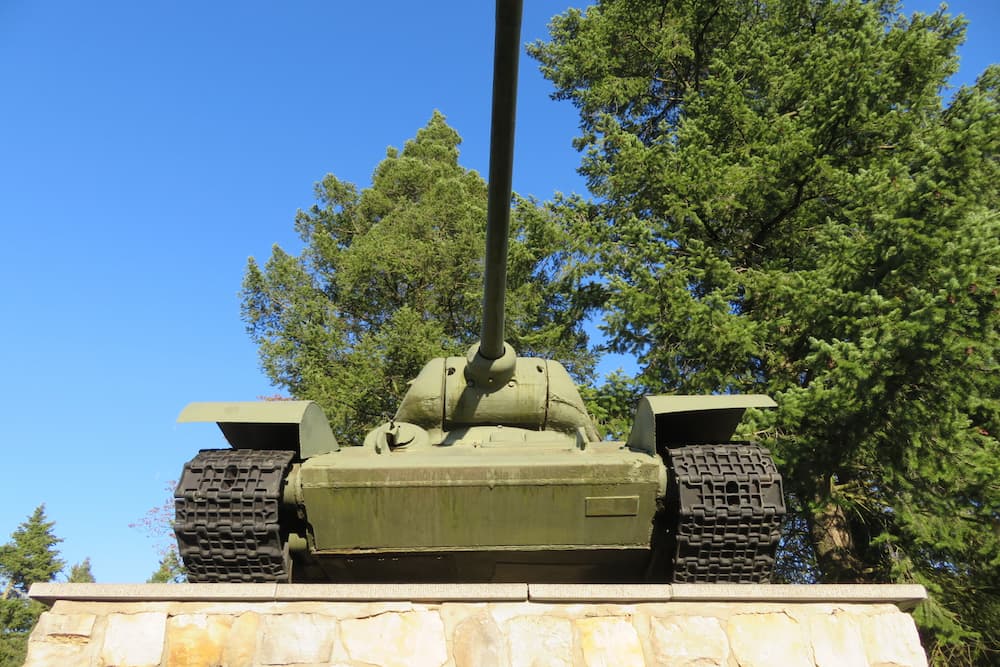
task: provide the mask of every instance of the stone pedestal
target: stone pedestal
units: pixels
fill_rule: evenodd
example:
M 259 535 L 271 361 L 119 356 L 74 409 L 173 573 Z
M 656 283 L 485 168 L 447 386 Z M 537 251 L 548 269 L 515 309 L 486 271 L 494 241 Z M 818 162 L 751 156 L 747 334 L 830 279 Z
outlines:
M 594 585 L 269 585 L 154 585 L 38 584 L 30 589 L 33 598 L 52 604 L 31 635 L 26 667 L 53 666 L 142 667 L 160 665 L 175 667 L 341 666 L 574 666 L 797 667 L 923 666 L 927 663 L 912 619 L 905 612 L 926 596 L 921 586 Z

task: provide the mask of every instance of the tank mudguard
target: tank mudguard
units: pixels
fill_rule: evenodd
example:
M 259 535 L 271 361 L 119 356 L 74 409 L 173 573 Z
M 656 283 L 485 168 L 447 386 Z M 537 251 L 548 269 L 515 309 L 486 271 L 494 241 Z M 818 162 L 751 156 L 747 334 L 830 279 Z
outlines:
M 322 408 L 312 401 L 259 401 L 255 402 L 197 402 L 187 405 L 178 416 L 177 422 L 216 422 L 229 444 L 235 449 L 292 450 L 302 459 L 339 450 L 339 446 L 331 430 Z
M 673 447 L 691 443 L 721 443 L 730 441 L 745 410 L 749 408 L 776 408 L 776 403 L 767 395 L 750 394 L 744 395 L 657 395 L 643 397 L 637 406 L 632 430 L 626 443 L 630 449 L 655 455 L 659 446 Z

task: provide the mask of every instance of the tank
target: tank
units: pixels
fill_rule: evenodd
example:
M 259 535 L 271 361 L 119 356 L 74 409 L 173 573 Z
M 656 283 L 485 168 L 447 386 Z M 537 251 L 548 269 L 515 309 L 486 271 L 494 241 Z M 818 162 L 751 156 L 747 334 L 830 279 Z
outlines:
M 784 508 L 782 480 L 766 448 L 732 438 L 745 409 L 775 407 L 764 395 L 648 396 L 639 401 L 630 434 L 624 442 L 601 438 L 570 375 L 558 361 L 520 356 L 503 340 L 507 245 L 510 211 L 517 68 L 520 45 L 521 0 L 498 0 L 497 7 L 484 290 L 481 340 L 463 356 L 431 359 L 412 382 L 393 419 L 370 432 L 360 443 L 337 443 L 320 406 L 308 401 L 192 403 L 181 412 L 178 422 L 217 422 L 230 448 L 202 451 L 185 465 L 175 493 L 175 530 L 180 554 L 190 582 L 541 582 L 564 583 L 677 582 L 768 582 L 771 576 Z

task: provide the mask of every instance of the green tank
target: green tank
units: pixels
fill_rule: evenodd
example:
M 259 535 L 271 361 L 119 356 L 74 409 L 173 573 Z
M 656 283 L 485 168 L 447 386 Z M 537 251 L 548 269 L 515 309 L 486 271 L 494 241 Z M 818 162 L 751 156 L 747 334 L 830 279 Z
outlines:
M 465 356 L 431 359 L 411 384 L 394 418 L 349 447 L 338 444 L 319 405 L 306 401 L 192 403 L 181 412 L 179 422 L 216 421 L 232 448 L 203 451 L 185 465 L 175 496 L 178 547 L 190 582 L 768 582 L 784 510 L 782 480 L 766 448 L 731 439 L 745 409 L 774 407 L 772 399 L 759 395 L 649 396 L 640 400 L 627 442 L 601 439 L 568 372 L 556 361 L 518 356 L 502 338 L 521 5 L 521 0 L 498 0 L 495 51 L 482 339 Z

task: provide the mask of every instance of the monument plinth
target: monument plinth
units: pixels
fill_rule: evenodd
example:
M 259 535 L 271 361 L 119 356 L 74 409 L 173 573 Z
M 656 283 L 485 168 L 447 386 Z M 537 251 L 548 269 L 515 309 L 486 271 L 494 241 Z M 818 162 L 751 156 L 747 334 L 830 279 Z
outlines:
M 31 597 L 51 605 L 31 635 L 26 666 L 207 667 L 251 667 L 281 665 L 487 666 L 491 665 L 628 666 L 666 665 L 707 666 L 914 666 L 927 664 L 912 618 L 906 613 L 927 596 L 921 585 L 699 585 L 395 584 L 359 585 L 232 584 L 167 585 L 35 584 Z

